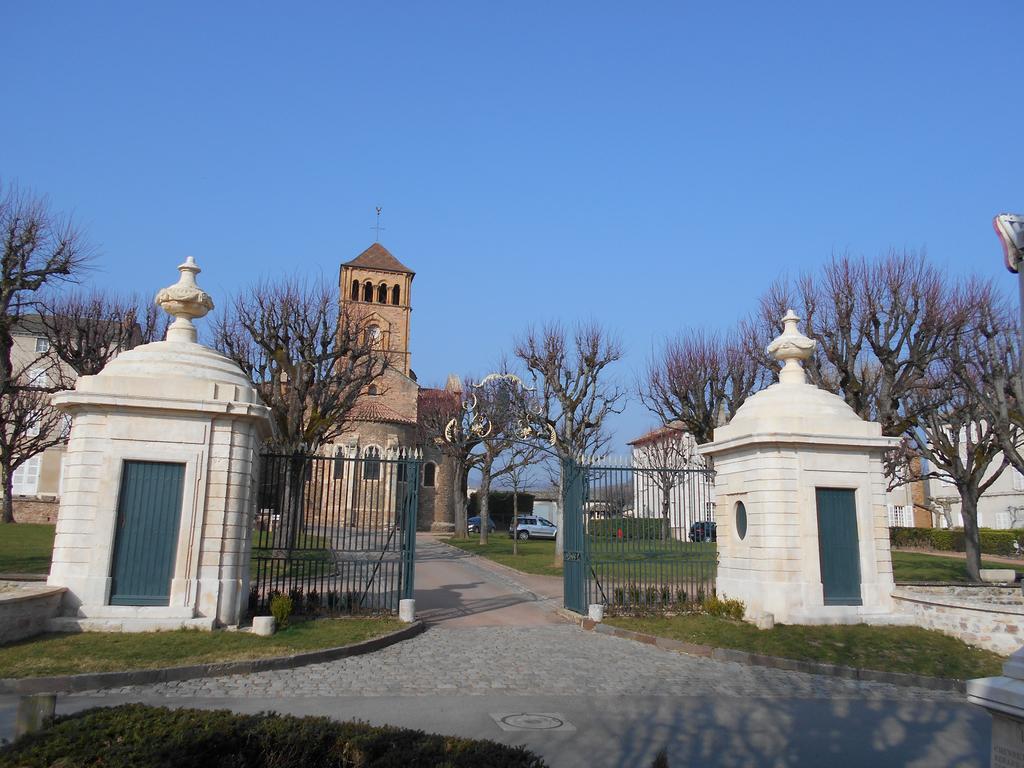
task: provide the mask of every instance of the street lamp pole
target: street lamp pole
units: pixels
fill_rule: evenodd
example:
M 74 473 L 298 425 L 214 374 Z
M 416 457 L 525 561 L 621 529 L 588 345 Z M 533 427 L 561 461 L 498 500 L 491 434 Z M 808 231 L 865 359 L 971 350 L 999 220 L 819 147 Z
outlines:
M 1010 214 L 1003 213 L 994 217 L 993 226 L 1002 245 L 1004 253 L 1005 264 L 1008 270 L 1018 275 L 1019 305 L 1021 318 L 1020 333 L 1024 334 L 1024 272 L 1021 268 L 1021 264 L 1024 259 L 1024 215 Z M 1021 356 L 1021 371 L 1024 376 L 1024 335 L 1019 340 Z

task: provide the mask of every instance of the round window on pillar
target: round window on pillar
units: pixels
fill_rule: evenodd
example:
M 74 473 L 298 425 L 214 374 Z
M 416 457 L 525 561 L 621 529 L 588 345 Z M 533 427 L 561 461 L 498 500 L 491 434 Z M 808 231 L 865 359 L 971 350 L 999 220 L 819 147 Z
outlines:
M 735 530 L 740 540 L 744 540 L 747 532 L 747 515 L 745 505 L 741 501 L 736 503 L 735 508 Z

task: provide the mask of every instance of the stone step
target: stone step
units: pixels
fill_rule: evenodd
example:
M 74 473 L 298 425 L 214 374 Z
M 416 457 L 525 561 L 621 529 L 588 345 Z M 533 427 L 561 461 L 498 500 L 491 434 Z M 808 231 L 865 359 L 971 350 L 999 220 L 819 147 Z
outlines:
M 172 631 L 182 629 L 191 629 L 210 631 L 214 629 L 215 619 L 211 618 L 104 618 L 58 617 L 48 621 L 46 627 L 49 632 L 141 632 Z

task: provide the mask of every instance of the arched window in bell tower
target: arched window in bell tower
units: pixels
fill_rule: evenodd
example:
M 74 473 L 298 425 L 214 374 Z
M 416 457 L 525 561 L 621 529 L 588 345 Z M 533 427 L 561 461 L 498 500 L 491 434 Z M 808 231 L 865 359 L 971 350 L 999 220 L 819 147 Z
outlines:
M 397 284 L 395 284 L 392 289 L 391 296 L 391 303 L 396 306 L 400 304 L 400 286 Z
M 353 280 L 351 290 L 351 300 L 358 301 L 359 297 L 359 280 Z
M 363 286 L 363 301 L 368 302 L 373 302 L 373 286 L 370 281 L 366 281 Z
M 377 299 L 378 303 L 387 304 L 388 300 L 388 295 L 387 284 L 382 283 L 378 286 L 377 295 Z

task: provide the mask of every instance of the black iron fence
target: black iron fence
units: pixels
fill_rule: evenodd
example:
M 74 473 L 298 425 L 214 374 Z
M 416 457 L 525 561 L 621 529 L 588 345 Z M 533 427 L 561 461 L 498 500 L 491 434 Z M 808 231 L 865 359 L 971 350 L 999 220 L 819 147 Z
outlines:
M 412 597 L 418 482 L 420 462 L 415 451 L 395 450 L 382 456 L 371 449 L 359 456 L 262 455 L 250 568 L 250 612 L 267 613 L 274 594 L 291 596 L 295 614 L 332 615 L 366 612 L 397 612 L 400 599 Z

